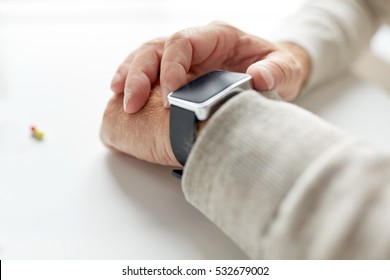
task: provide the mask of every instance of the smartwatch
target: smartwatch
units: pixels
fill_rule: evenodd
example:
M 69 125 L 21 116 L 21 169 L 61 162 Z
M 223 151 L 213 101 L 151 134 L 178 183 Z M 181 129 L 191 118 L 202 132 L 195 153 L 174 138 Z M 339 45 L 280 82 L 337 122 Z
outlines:
M 173 152 L 178 162 L 184 167 L 196 138 L 198 122 L 208 119 L 214 111 L 215 111 L 225 102 L 233 96 L 244 90 L 252 88 L 251 83 L 251 76 L 246 74 L 233 72 L 221 71 L 212 71 L 196 79 L 168 95 L 168 100 L 170 104 L 170 141 Z M 172 174 L 176 177 L 181 178 L 182 170 L 174 170 Z

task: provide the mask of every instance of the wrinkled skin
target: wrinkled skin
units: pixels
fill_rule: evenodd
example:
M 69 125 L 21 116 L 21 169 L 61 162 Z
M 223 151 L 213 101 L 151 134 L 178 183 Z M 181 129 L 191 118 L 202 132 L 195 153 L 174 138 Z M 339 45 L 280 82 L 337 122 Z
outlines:
M 113 149 L 146 161 L 163 165 L 180 166 L 173 154 L 169 139 L 169 116 L 170 110 L 163 107 L 160 88 L 158 85 L 154 87 L 146 104 L 141 110 L 134 114 L 128 114 L 123 111 L 123 95 L 114 95 L 110 100 L 105 111 L 101 128 L 101 138 L 104 144 Z

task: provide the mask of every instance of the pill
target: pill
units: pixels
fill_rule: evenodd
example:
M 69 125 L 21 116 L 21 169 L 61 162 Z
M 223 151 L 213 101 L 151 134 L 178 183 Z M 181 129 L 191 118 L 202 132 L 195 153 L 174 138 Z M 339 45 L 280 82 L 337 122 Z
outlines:
M 37 140 L 42 141 L 44 138 L 44 133 L 39 129 L 35 126 L 33 126 L 31 127 L 32 137 L 33 137 Z

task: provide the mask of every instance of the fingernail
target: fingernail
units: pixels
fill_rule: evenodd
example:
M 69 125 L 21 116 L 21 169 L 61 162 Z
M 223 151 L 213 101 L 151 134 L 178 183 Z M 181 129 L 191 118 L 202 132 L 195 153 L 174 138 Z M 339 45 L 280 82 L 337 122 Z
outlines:
M 165 108 L 169 108 L 170 106 L 169 102 L 167 98 L 167 97 L 164 96 L 163 99 L 163 105 Z
M 269 90 L 273 89 L 275 82 L 274 78 L 271 73 L 266 67 L 262 66 L 257 66 L 258 69 L 261 73 L 268 88 L 268 90 Z
M 127 112 L 127 104 L 130 98 L 131 94 L 131 92 L 127 92 L 129 91 L 125 92 L 125 93 L 123 101 L 123 107 L 125 112 Z
M 169 108 L 169 102 L 167 97 L 171 92 L 169 88 L 165 87 L 164 86 L 161 90 L 163 101 L 163 105 L 165 108 Z
M 165 96 L 166 96 L 171 92 L 169 88 L 167 87 L 163 87 L 161 90 L 162 95 Z

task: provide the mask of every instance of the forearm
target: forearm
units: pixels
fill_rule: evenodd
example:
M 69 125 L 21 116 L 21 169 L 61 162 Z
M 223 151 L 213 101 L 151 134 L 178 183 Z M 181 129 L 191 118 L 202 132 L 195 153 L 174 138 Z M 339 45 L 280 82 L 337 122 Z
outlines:
M 224 231 L 253 258 L 263 257 L 264 235 L 285 196 L 306 166 L 325 149 L 345 135 L 333 128 L 311 114 L 285 102 L 269 100 L 253 91 L 246 91 L 226 103 L 208 122 L 206 126 L 200 133 L 186 166 L 183 179 L 183 190 L 189 202 L 195 206 Z M 325 133 L 312 133 L 318 131 L 318 127 L 325 127 Z
M 368 144 L 350 138 L 333 145 L 329 150 L 323 153 L 307 167 L 293 186 L 281 205 L 275 218 L 265 238 L 264 249 L 267 258 L 302 259 L 390 259 L 390 228 L 387 221 L 390 214 L 390 155 Z
M 358 170 L 367 158 L 357 161 L 356 156 L 365 151 L 364 147 L 358 151 L 347 149 L 349 139 L 347 135 L 307 112 L 293 105 L 278 101 L 268 100 L 257 93 L 248 91 L 241 94 L 228 102 L 217 112 L 202 131 L 193 149 L 186 167 L 183 179 L 183 190 L 188 201 L 196 207 L 215 223 L 242 248 L 251 258 L 301 258 L 364 257 L 364 253 L 369 243 L 349 244 L 344 238 L 346 233 L 351 238 L 357 239 L 370 236 L 374 231 L 381 230 L 381 213 L 375 214 L 373 197 L 382 191 L 385 199 L 390 200 L 385 188 L 380 191 L 380 186 L 388 185 L 390 165 L 384 167 L 383 159 L 379 157 L 377 161 L 369 161 L 373 164 Z M 370 213 L 371 218 L 364 221 L 357 228 L 355 221 L 358 221 L 362 213 Z M 367 258 L 376 257 L 385 257 L 384 249 L 366 254 Z M 377 183 L 377 189 L 370 189 L 369 181 L 362 179 L 374 176 Z M 372 173 L 371 169 L 376 164 L 388 169 Z M 389 246 L 389 241 L 384 234 L 378 244 Z M 348 212 L 349 208 L 343 208 L 344 201 L 359 211 Z M 348 170 L 352 163 L 356 173 L 343 174 L 343 170 Z M 353 195 L 348 194 L 354 187 L 358 191 Z M 389 215 L 390 207 L 384 210 L 384 216 Z M 369 223 L 370 230 L 365 232 L 365 228 Z M 339 155 L 338 150 L 342 158 L 332 156 Z

